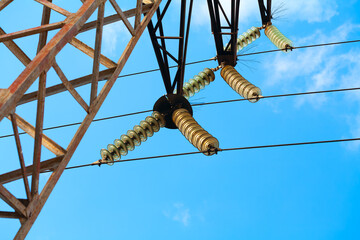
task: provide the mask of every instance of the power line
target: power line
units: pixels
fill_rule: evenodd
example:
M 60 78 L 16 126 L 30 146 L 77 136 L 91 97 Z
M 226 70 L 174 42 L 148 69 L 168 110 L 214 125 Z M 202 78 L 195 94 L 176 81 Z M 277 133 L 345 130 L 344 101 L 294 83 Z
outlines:
M 305 45 L 296 47 L 292 47 L 291 50 L 319 47 L 335 45 L 347 44 L 352 43 L 356 43 L 360 42 L 360 38 L 359 40 L 351 40 L 347 41 L 335 42 L 319 44 Z M 289 50 L 287 49 L 274 49 L 276 50 L 271 50 L 261 51 L 250 53 L 236 55 L 239 57 L 255 55 L 262 54 L 277 52 L 279 52 L 285 50 Z M 153 72 L 159 71 L 160 69 L 158 68 L 156 69 L 155 69 L 144 71 L 128 74 L 119 76 L 118 78 L 122 78 L 137 75 Z M 186 65 L 190 65 L 211 61 L 215 61 L 217 57 L 213 57 L 213 58 L 196 61 L 191 62 L 184 64 Z M 168 67 L 170 68 L 174 68 L 178 66 L 176 65 L 172 66 Z
M 328 140 L 305 142 L 279 144 L 263 145 L 243 147 L 228 148 L 222 149 L 218 149 L 217 152 L 233 151 L 246 150 L 267 148 L 284 147 L 307 145 L 321 144 L 328 143 L 348 142 L 353 141 L 359 141 L 360 138 L 351 138 L 347 139 Z M 262 96 L 262 98 L 273 98 L 294 96 L 315 94 L 328 93 L 347 91 L 360 90 L 360 88 L 347 88 L 343 89 L 337 89 L 320 91 L 304 92 L 300 93 L 280 94 L 276 95 Z M 203 152 L 187 152 L 185 153 L 171 154 L 129 159 L 114 161 L 114 163 L 127 162 L 134 161 L 147 160 L 159 158 L 173 157 L 180 156 L 198 154 Z M 335 42 L 329 43 L 310 45 L 295 47 L 291 49 L 297 49 L 317 47 L 343 44 L 360 42 L 360 40 L 353 40 L 351 41 Z M 94 120 L 94 121 L 99 121 L 128 116 L 153 111 L 151 110 L 144 111 L 114 116 Z M 248 99 L 235 99 L 233 100 L 229 100 L 213 102 L 197 104 L 193 104 L 192 106 L 200 106 L 207 105 L 240 101 L 244 101 Z M 65 168 L 67 170 L 80 168 L 92 166 L 99 166 L 105 163 L 92 163 L 90 164 L 86 164 L 73 166 Z M 278 50 L 273 50 L 257 52 L 246 54 L 242 54 L 238 55 L 239 57 L 259 54 L 263 54 L 268 53 L 281 51 L 283 49 L 276 49 Z M 118 78 L 125 77 L 157 71 L 160 69 L 154 69 L 150 70 L 121 76 Z M 199 63 L 213 60 L 217 60 L 213 58 L 211 59 L 203 60 L 189 63 L 185 64 L 187 65 Z M 71 124 L 44 129 L 45 130 L 53 129 L 66 126 L 70 126 L 79 124 L 81 123 L 75 123 Z M 1 138 L 13 135 L 7 135 L 5 136 L 0 136 Z M 173 68 L 177 66 L 172 66 L 169 68 Z M 51 172 L 49 171 L 43 171 L 46 172 Z
M 266 96 L 262 98 L 270 98 L 290 96 L 321 93 L 337 92 L 342 91 L 359 90 L 359 88 L 350 88 L 344 89 L 331 90 L 312 92 L 289 94 Z M 296 47 L 292 47 L 292 49 L 298 49 L 318 47 L 354 43 L 360 42 L 360 40 L 351 40 L 347 41 L 335 42 L 319 44 L 307 45 Z M 118 115 L 102 118 L 92 120 L 94 122 L 117 118 L 134 115 L 153 111 L 151 110 L 141 111 L 137 112 L 120 115 Z M 276 52 L 282 51 L 284 49 L 277 49 L 273 50 L 263 51 L 245 54 L 241 54 L 237 55 L 238 57 Z M 194 104 L 191 106 L 195 106 L 208 105 L 222 103 L 241 101 L 247 100 L 245 99 L 237 99 L 233 100 L 229 100 L 214 102 L 198 104 Z M 73 123 L 61 125 L 45 128 L 43 129 L 44 131 L 73 126 L 82 124 L 80 122 Z M 158 71 L 161 69 L 154 69 L 145 71 L 133 73 L 120 76 L 117 78 L 122 78 L 137 75 Z M 186 65 L 190 65 L 195 64 L 216 60 L 215 58 L 208 59 L 202 60 L 186 63 Z M 0 135 L 0 139 L 10 137 L 15 135 L 12 134 L 5 135 L 1 136 Z M 168 68 L 174 68 L 178 66 L 176 65 L 175 66 L 171 66 Z M 19 135 L 25 134 L 25 132 L 20 132 Z
M 236 151 L 244 150 L 261 149 L 267 148 L 286 147 L 308 145 L 320 144 L 333 143 L 345 142 L 358 141 L 360 140 L 360 138 L 349 138 L 347 139 L 324 140 L 318 141 L 303 142 L 291 143 L 278 144 L 264 145 L 252 146 L 244 147 L 226 148 L 222 149 L 218 149 L 217 152 Z M 190 152 L 173 154 L 161 155 L 146 157 L 129 159 L 121 160 L 114 161 L 113 163 L 118 163 L 134 161 L 146 160 L 162 158 L 170 157 L 174 157 L 187 155 L 191 155 L 203 153 L 198 151 L 196 152 Z M 87 167 L 94 166 L 99 166 L 103 164 L 106 164 L 106 162 L 102 163 L 93 163 L 73 166 L 65 168 L 67 170 Z M 46 172 L 51 172 L 50 170 L 48 171 L 43 171 Z
M 305 95 L 318 94 L 331 93 L 338 92 L 351 91 L 360 90 L 360 86 L 355 88 L 351 88 L 337 89 L 318 91 L 303 92 L 297 93 L 282 94 L 274 95 L 262 96 L 261 98 L 265 99 L 272 98 L 287 97 Z M 94 119 L 93 122 L 97 122 L 102 121 L 118 118 L 136 115 L 153 111 L 154 110 L 143 110 L 145 111 L 140 111 L 126 114 L 118 115 L 111 116 L 97 119 Z M 248 99 L 241 98 L 243 99 L 237 99 L 218 101 L 203 103 L 193 104 L 191 105 L 195 107 L 198 106 L 211 105 L 218 104 L 235 102 L 244 101 L 248 101 Z M 82 123 L 80 122 L 76 122 L 74 123 L 73 123 L 61 125 L 45 128 L 43 129 L 44 131 L 73 126 L 75 125 L 79 125 Z M 15 135 L 13 134 L 10 134 L 6 135 L 0 136 L 0 139 L 10 137 Z M 27 132 L 20 132 L 19 135 L 25 134 Z
M 154 110 L 143 110 L 145 111 L 140 111 L 126 114 L 110 116 L 111 117 L 107 117 L 96 119 L 95 119 L 91 122 L 96 122 L 100 121 L 109 120 L 111 119 L 125 117 L 140 114 L 150 112 Z M 79 125 L 83 122 L 76 122 L 74 123 L 73 123 L 61 125 L 45 128 L 43 128 L 43 131 L 50 130 L 67 127 L 78 125 Z M 10 134 L 6 135 L 0 136 L 0 139 L 3 138 L 14 136 L 14 134 Z M 20 132 L 19 135 L 25 134 L 27 132 Z
M 131 76 L 143 74 L 148 73 L 159 71 L 161 70 L 158 67 L 157 69 L 153 69 L 139 72 L 132 73 L 124 75 L 119 76 L 118 78 L 122 78 Z M 211 61 L 215 61 L 216 59 L 216 57 L 208 59 L 207 59 L 196 61 L 191 62 L 184 64 L 186 65 L 190 65 L 206 62 Z M 174 68 L 179 66 L 177 65 L 173 65 L 173 66 L 168 67 L 170 68 Z
M 348 41 L 344 41 L 327 43 L 319 44 L 305 45 L 296 47 L 292 47 L 291 50 L 301 49 L 308 48 L 321 47 L 326 46 L 337 45 L 353 43 L 356 43 L 360 42 L 360 40 L 350 40 Z M 242 54 L 236 55 L 239 57 L 253 55 L 263 54 L 277 52 L 285 50 L 289 50 L 287 49 L 274 49 L 276 50 L 271 50 L 255 52 L 253 53 Z
M 338 92 L 351 91 L 360 90 L 360 87 L 355 87 L 357 88 L 351 88 L 337 89 L 318 91 L 303 92 L 297 93 L 282 94 L 274 95 L 262 96 L 261 99 L 276 98 L 283 97 L 287 97 L 305 95 L 317 94 L 330 93 Z M 227 100 L 210 102 L 206 103 L 192 104 L 192 106 L 199 106 L 217 104 L 226 103 L 244 101 L 248 101 L 248 99 L 247 99 L 241 98 L 243 99 L 239 99 Z M 252 99 L 251 97 L 250 100 Z

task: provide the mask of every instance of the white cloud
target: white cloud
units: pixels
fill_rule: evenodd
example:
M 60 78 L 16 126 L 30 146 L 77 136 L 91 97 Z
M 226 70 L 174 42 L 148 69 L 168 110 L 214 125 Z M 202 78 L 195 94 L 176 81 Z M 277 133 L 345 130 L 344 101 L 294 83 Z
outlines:
M 335 0 L 330 0 L 326 1 L 326 5 L 323 0 L 307 0 L 303 1 L 295 0 L 279 0 L 273 1 L 272 8 L 272 12 L 275 12 L 274 17 L 283 17 L 287 19 L 287 21 L 305 21 L 309 23 L 330 21 L 332 17 L 338 14 L 337 9 L 337 5 Z M 260 25 L 260 15 L 257 1 L 251 0 L 242 0 L 240 4 L 240 24 L 245 24 L 248 22 L 258 20 Z M 195 25 L 210 25 L 210 18 L 208 12 L 207 0 L 197 0 L 194 4 L 194 8 L 196 12 L 193 16 Z M 225 11 L 231 7 L 231 1 L 221 0 L 221 3 Z
M 358 53 L 351 51 L 339 54 L 334 54 L 335 46 L 329 46 L 325 47 L 311 48 L 301 50 L 291 53 L 285 54 L 281 52 L 275 55 L 274 59 L 272 55 L 265 66 L 268 77 L 264 87 L 277 88 L 281 87 L 281 91 L 294 91 L 294 85 L 297 91 L 314 91 L 340 87 L 349 87 L 351 82 L 357 82 L 355 79 L 359 71 L 357 67 L 351 66 L 356 65 Z M 360 25 L 355 25 L 350 23 L 346 23 L 328 33 L 318 30 L 313 34 L 299 39 L 293 39 L 297 46 L 320 43 L 344 41 L 348 39 L 351 33 L 360 29 Z M 314 95 L 304 98 L 298 98 L 295 106 L 299 107 L 307 103 L 311 103 L 313 107 L 320 108 L 327 100 L 326 95 Z M 348 72 L 351 76 L 344 76 L 344 72 Z M 340 77 L 343 80 L 339 81 Z M 351 81 L 345 79 L 352 79 Z
M 348 122 L 349 126 L 351 126 L 350 130 L 352 137 L 357 138 L 360 136 L 360 114 L 359 112 L 357 116 L 348 116 Z M 349 150 L 355 151 L 359 149 L 360 147 L 360 141 L 354 141 L 346 144 Z
M 360 73 L 360 49 L 355 45 L 348 45 L 350 50 L 339 52 L 335 46 L 331 46 L 298 50 L 296 52 L 287 54 L 281 53 L 277 54 L 275 58 L 267 61 L 266 70 L 268 78 L 265 87 L 277 89 L 278 92 L 311 91 L 324 90 L 342 88 L 359 87 L 360 83 L 359 79 Z M 360 30 L 360 25 L 356 25 L 349 23 L 345 23 L 329 33 L 325 33 L 321 31 L 316 31 L 313 35 L 305 37 L 296 41 L 300 45 L 341 41 L 347 40 L 352 32 Z M 354 137 L 360 137 L 360 93 L 357 91 L 349 91 L 341 101 L 345 101 L 355 105 L 354 111 L 345 116 L 339 116 L 339 117 L 348 119 L 349 133 Z M 298 98 L 295 106 L 299 107 L 308 103 L 310 107 L 319 108 L 323 106 L 328 100 L 325 94 L 318 94 L 302 98 Z M 360 145 L 359 143 L 349 143 L 350 149 L 358 149 Z
M 203 26 L 204 25 L 209 25 L 210 19 L 208 12 L 208 8 L 207 5 L 206 0 L 197 0 L 199 1 L 195 1 L 194 4 L 193 9 L 195 10 L 196 8 L 196 13 L 194 10 L 192 17 L 193 18 L 192 20 L 195 25 Z
M 350 51 L 347 56 L 348 58 L 344 60 L 348 63 L 348 72 L 345 74 L 339 77 L 340 86 L 341 88 L 360 87 L 360 78 L 359 80 L 360 72 L 360 60 L 358 56 L 360 55 L 360 51 Z M 358 107 L 354 108 L 354 112 L 347 115 L 347 123 L 350 129 L 350 133 L 352 137 L 357 138 L 360 136 L 360 91 L 350 91 L 346 93 L 345 102 L 356 102 Z M 349 149 L 354 151 L 360 149 L 360 141 L 353 141 L 355 142 L 350 142 L 346 145 Z
M 338 14 L 337 11 L 337 5 L 335 0 L 329 0 L 325 2 L 321 0 L 307 0 L 303 1 L 293 0 L 287 0 L 284 6 L 286 15 L 297 20 L 306 21 L 310 23 L 315 22 L 320 22 L 329 21 L 333 17 Z M 278 2 L 280 1 L 275 1 Z
M 194 8 L 192 9 L 196 9 L 196 12 L 194 12 L 193 17 L 194 24 L 202 26 L 203 25 L 209 25 L 210 27 L 210 19 L 208 7 L 207 2 L 207 0 L 198 0 L 194 2 Z M 248 18 L 253 17 L 258 17 L 259 15 L 257 1 L 247 0 L 243 0 L 240 4 L 240 13 L 239 15 L 240 21 L 247 21 Z M 220 0 L 220 2 L 224 10 L 228 16 L 230 16 L 231 2 L 231 1 L 224 0 Z M 222 20 L 223 21 L 225 21 L 222 15 L 221 14 Z
M 117 22 L 112 24 L 106 25 L 104 26 L 103 35 L 103 50 L 104 54 L 106 54 L 111 55 L 109 56 L 115 55 L 115 51 L 117 50 L 117 45 L 119 44 L 119 40 L 121 44 L 122 43 L 127 42 L 130 38 L 131 36 L 129 32 L 122 22 Z
M 299 85 L 306 86 L 306 90 L 311 91 L 322 89 L 325 87 L 333 86 L 337 80 L 340 70 L 347 68 L 358 60 L 356 53 L 350 51 L 350 52 L 334 55 L 334 47 L 332 46 L 311 48 L 300 50 L 293 54 L 291 53 L 285 54 L 281 52 L 275 55 L 275 59 L 269 60 L 267 65 L 265 66 L 270 77 L 267 82 L 267 86 L 275 86 L 281 83 L 286 89 L 286 85 L 292 85 L 295 80 Z M 360 29 L 360 25 L 345 23 L 328 34 L 318 30 L 313 34 L 294 41 L 299 45 L 305 45 L 309 44 L 342 41 L 346 40 L 350 34 L 352 32 Z M 301 79 L 297 78 L 301 76 Z M 302 83 L 298 81 L 304 81 Z M 268 57 L 273 58 L 273 56 Z M 352 70 L 357 70 L 353 68 Z
M 173 207 L 170 211 L 164 211 L 163 214 L 168 218 L 174 221 L 179 222 L 185 226 L 188 226 L 190 222 L 191 217 L 190 213 L 190 209 L 185 207 L 183 203 L 175 203 L 174 202 Z

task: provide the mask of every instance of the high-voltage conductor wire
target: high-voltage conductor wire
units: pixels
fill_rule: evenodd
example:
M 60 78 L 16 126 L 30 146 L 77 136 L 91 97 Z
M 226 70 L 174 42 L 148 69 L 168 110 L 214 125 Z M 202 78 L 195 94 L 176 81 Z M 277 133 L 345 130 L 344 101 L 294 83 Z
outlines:
M 295 93 L 281 94 L 264 96 L 260 97 L 264 99 L 272 98 L 287 97 L 305 95 L 319 94 L 328 93 L 340 92 L 351 91 L 360 90 L 360 87 L 356 87 L 354 88 L 334 89 L 330 90 L 316 91 L 305 92 Z M 140 111 L 126 114 L 118 115 L 111 116 L 97 119 L 94 119 L 93 122 L 103 121 L 118 118 L 136 115 L 144 113 L 152 112 L 154 110 L 143 110 L 145 111 Z M 246 101 L 249 99 L 245 99 L 241 98 L 242 99 L 237 99 L 218 101 L 204 103 L 192 104 L 193 107 L 200 106 L 218 104 L 236 102 L 242 101 Z M 75 125 L 79 125 L 82 123 L 80 122 L 76 122 L 74 123 L 73 123 L 61 125 L 45 128 L 43 129 L 44 131 L 73 126 Z M 10 134 L 6 135 L 0 136 L 0 139 L 10 137 L 15 135 L 13 134 Z M 24 134 L 26 133 L 24 132 L 20 132 L 19 135 Z
M 341 91 L 355 90 L 359 90 L 359 88 L 349 88 L 347 89 L 342 89 L 322 91 L 302 93 L 288 94 L 268 96 L 264 96 L 261 98 L 268 98 L 279 97 L 292 96 L 310 94 L 323 93 Z M 300 46 L 296 47 L 292 47 L 292 49 L 298 49 L 318 47 L 336 45 L 347 44 L 352 43 L 356 43 L 360 42 L 360 38 L 359 40 L 353 40 L 337 42 L 318 44 Z M 93 122 L 101 121 L 110 119 L 117 118 L 150 112 L 153 110 L 144 110 L 146 111 L 141 111 L 127 114 L 112 116 L 98 119 L 94 119 Z M 242 54 L 237 55 L 238 57 L 269 53 L 276 52 L 284 50 L 285 49 L 274 49 L 276 50 L 261 51 L 252 53 Z M 60 128 L 73 126 L 82 124 L 80 122 L 76 122 L 74 123 L 66 124 L 52 127 L 44 128 L 43 131 L 50 130 Z M 161 69 L 153 69 L 151 70 L 144 71 L 123 75 L 117 78 L 122 78 L 137 75 L 158 71 Z M 247 99 L 236 99 L 234 100 L 227 100 L 223 101 L 206 103 L 198 104 L 193 104 L 193 106 L 197 106 L 204 105 L 222 103 L 230 102 L 243 101 Z M 190 65 L 195 64 L 216 60 L 216 58 L 212 58 L 208 59 L 202 60 L 186 63 L 186 65 Z M 14 136 L 12 133 L 7 135 L 0 136 L 0 139 L 3 138 Z M 174 66 L 170 66 L 169 68 L 174 68 L 178 65 Z M 26 133 L 24 132 L 20 132 L 19 135 Z
M 360 138 L 350 138 L 346 139 L 325 140 L 319 141 L 302 142 L 292 143 L 276 144 L 266 145 L 260 145 L 256 146 L 240 147 L 230 148 L 218 149 L 217 152 L 235 151 L 257 149 L 286 147 L 305 145 L 323 144 L 328 143 L 335 143 L 344 142 L 359 141 L 360 139 Z M 183 156 L 187 155 L 191 155 L 203 153 L 204 152 L 197 151 L 195 152 L 189 152 L 173 154 L 160 155 L 147 157 L 129 159 L 119 160 L 115 160 L 113 163 L 129 162 L 134 161 L 146 160 L 162 158 L 171 157 Z M 67 170 L 87 167 L 94 166 L 102 166 L 100 165 L 108 163 L 106 162 L 101 162 L 99 163 L 94 163 L 79 165 L 77 165 L 65 168 L 65 170 Z M 47 170 L 41 173 L 52 172 L 51 170 Z
M 360 40 L 348 40 L 350 41 L 333 42 L 329 43 L 317 44 L 307 45 L 295 47 L 291 47 L 291 50 L 302 49 L 306 48 L 321 47 L 325 46 L 338 45 L 352 43 L 356 43 L 360 42 Z M 276 49 L 274 50 L 270 50 L 262 51 L 251 53 L 246 53 L 237 55 L 238 57 L 245 56 L 261 54 L 277 52 L 282 51 L 287 49 Z
M 337 42 L 326 43 L 318 44 L 307 45 L 295 47 L 291 47 L 292 50 L 308 48 L 321 47 L 335 45 L 339 45 L 352 43 L 356 43 L 360 42 L 360 38 L 359 40 L 353 40 Z M 255 55 L 262 54 L 277 52 L 285 50 L 283 49 L 275 49 L 273 50 L 268 50 L 249 53 L 238 54 L 237 56 L 239 57 Z M 157 68 L 159 69 L 155 69 L 138 72 L 119 76 L 118 78 L 122 78 L 137 75 L 142 74 L 159 71 L 161 69 Z M 186 65 L 190 65 L 197 64 L 210 61 L 215 61 L 217 57 L 213 57 L 213 58 L 195 61 L 184 64 Z M 174 68 L 178 66 L 176 65 L 172 66 L 168 67 L 170 68 Z

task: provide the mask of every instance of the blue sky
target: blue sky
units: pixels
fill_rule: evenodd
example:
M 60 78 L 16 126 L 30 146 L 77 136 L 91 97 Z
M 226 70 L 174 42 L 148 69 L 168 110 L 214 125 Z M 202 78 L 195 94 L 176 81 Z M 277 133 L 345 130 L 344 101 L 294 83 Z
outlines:
M 65 171 L 26 239 L 279 239 L 360 239 L 360 194 L 358 190 L 360 186 L 360 143 L 347 143 L 223 152 L 211 157 L 196 155 L 122 163 L 113 166 L 91 167 Z M 205 129 L 218 138 L 222 148 L 360 137 L 360 94 L 356 91 L 273 99 L 263 99 L 256 103 L 240 102 L 194 107 L 194 117 Z M 282 52 L 240 57 L 236 69 L 251 82 L 260 87 L 264 96 L 278 94 L 352 87 L 360 87 L 360 45 L 356 43 L 329 47 L 300 49 L 286 54 Z M 339 41 L 360 39 L 360 1 L 346 1 L 294 0 L 284 1 L 274 0 L 273 7 L 282 6 L 282 10 L 273 22 L 296 46 Z M 98 114 L 97 118 L 151 109 L 156 100 L 165 93 L 160 73 L 154 72 L 119 79 Z M 94 162 L 98 159 L 100 150 L 144 119 L 148 113 L 93 123 L 70 162 L 69 166 Z M 187 62 L 213 58 L 216 53 L 205 0 L 195 2 Z M 163 129 L 122 159 L 195 151 L 196 149 L 176 130 Z M 41 5 L 31 1 L 15 1 L 0 13 L 0 25 L 5 31 L 10 32 L 36 26 L 40 23 Z M 86 114 L 67 92 L 46 99 L 45 127 L 81 121 Z M 92 72 L 92 59 L 69 45 L 56 58 L 68 78 L 73 79 Z M 158 68 L 147 31 L 145 31 L 121 74 Z M 105 55 L 116 62 L 130 36 L 122 23 L 105 26 L 103 49 Z M 191 104 L 240 98 L 225 82 L 217 71 L 215 81 L 190 99 Z M 0 68 L 2 72 L 1 88 L 7 88 L 24 67 L 4 46 L 0 45 Z M 257 1 L 243 0 L 241 6 L 239 33 L 261 24 Z M 2 138 L 0 142 L 2 153 L 1 174 L 19 167 L 13 138 Z M 179 1 L 174 1 L 165 22 L 165 32 L 177 34 Z M 69 127 L 44 132 L 65 147 L 77 128 Z M 19 227 L 18 221 L 0 219 L 0 239 L 11 239 Z M 261 37 L 241 52 L 245 53 L 275 49 L 262 31 Z M 16 41 L 30 57 L 34 57 L 38 37 L 29 37 Z M 18 107 L 17 112 L 29 122 L 35 123 L 36 102 Z M 216 67 L 216 61 L 186 66 L 185 79 L 189 79 L 206 67 Z M 27 164 L 31 163 L 33 143 L 30 137 L 23 135 L 21 139 Z M 53 2 L 73 12 L 80 7 L 81 1 L 57 1 Z M 20 198 L 25 196 L 21 181 L 5 185 Z M 0 123 L 0 135 L 11 134 L 10 122 L 5 119 Z M 77 36 L 92 47 L 95 31 Z M 61 82 L 52 69 L 48 74 L 48 86 Z M 89 86 L 77 89 L 88 102 Z M 120 6 L 125 9 L 134 7 L 135 3 L 128 1 Z M 52 158 L 51 154 L 44 148 L 43 159 Z M 51 22 L 64 19 L 55 12 Z M 50 174 L 43 174 L 41 181 L 42 187 Z M 115 13 L 107 2 L 106 14 Z M 1 210 L 10 210 L 5 203 L 0 202 Z M 224 8 L 229 7 L 229 3 L 223 0 Z

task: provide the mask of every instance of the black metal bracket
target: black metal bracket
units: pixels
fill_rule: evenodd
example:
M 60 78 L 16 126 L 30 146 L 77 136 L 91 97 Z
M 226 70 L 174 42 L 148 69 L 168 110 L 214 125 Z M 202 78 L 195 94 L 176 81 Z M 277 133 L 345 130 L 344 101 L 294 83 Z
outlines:
M 157 17 L 157 21 L 154 27 L 153 20 L 151 20 L 147 27 L 149 32 L 149 33 L 156 57 L 160 70 L 167 94 L 172 94 L 176 86 L 177 94 L 182 95 L 182 90 L 183 86 L 186 57 L 189 34 L 193 3 L 193 0 L 190 0 L 190 2 L 187 19 L 187 24 L 185 29 L 186 19 L 186 0 L 181 0 L 179 36 L 165 36 L 162 22 L 165 15 L 172 0 L 168 0 L 162 11 L 158 8 L 156 13 Z M 170 53 L 166 46 L 166 40 L 175 41 L 173 40 L 178 40 L 178 52 L 177 57 Z M 177 70 L 173 82 L 172 80 L 169 68 L 169 61 L 170 59 L 174 61 L 177 66 Z
M 258 0 L 259 8 L 262 21 L 262 25 L 264 26 L 270 23 L 271 23 L 272 16 L 271 13 L 271 9 L 272 1 L 270 0 L 266 0 L 267 3 L 265 8 L 265 0 Z
M 211 27 L 215 42 L 217 53 L 217 58 L 219 65 L 223 65 L 222 64 L 235 66 L 237 62 L 237 46 L 238 24 L 239 20 L 240 0 L 231 0 L 231 13 L 230 20 L 225 12 L 219 0 L 207 0 L 209 12 L 211 23 Z M 230 36 L 230 40 L 224 46 L 224 35 Z M 225 23 L 221 23 L 221 16 L 223 16 L 225 20 Z
M 186 98 L 180 95 L 176 94 L 168 94 L 158 99 L 154 105 L 153 110 L 158 112 L 162 114 L 164 116 L 165 122 L 165 126 L 166 128 L 175 129 L 177 128 L 175 124 L 172 119 L 172 115 L 175 110 L 181 108 L 188 110 L 188 112 L 192 115 L 194 114 L 193 113 L 191 105 Z

